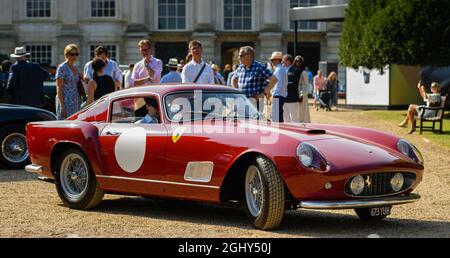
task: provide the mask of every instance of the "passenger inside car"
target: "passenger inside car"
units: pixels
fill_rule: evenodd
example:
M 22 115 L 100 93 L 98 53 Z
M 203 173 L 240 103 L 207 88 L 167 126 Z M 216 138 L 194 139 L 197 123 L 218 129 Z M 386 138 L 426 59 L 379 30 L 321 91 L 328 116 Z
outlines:
M 157 100 L 153 98 L 145 98 L 145 104 L 146 102 L 145 108 L 147 109 L 147 113 L 144 118 L 143 118 L 135 123 L 137 124 L 156 124 L 160 123 L 159 111 L 158 104 Z

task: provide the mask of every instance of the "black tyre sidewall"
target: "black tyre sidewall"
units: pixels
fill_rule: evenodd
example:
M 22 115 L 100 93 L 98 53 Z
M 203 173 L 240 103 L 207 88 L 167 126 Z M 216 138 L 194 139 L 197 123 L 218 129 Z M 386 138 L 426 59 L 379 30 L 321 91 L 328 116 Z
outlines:
M 268 184 L 267 179 L 264 174 L 263 169 L 260 163 L 256 161 L 253 163 L 249 164 L 249 166 L 247 166 L 247 171 L 248 170 L 249 167 L 254 165 L 258 168 L 258 172 L 261 178 L 263 187 L 263 200 L 264 198 L 263 206 L 261 210 L 261 212 L 258 217 L 253 216 L 248 207 L 247 201 L 245 196 L 244 200 L 245 210 L 247 216 L 251 223 L 254 227 L 259 228 L 263 222 L 267 220 L 268 214 L 268 207 L 267 203 L 268 197 Z M 245 193 L 245 178 L 244 180 L 244 195 Z
M 95 195 L 97 184 L 97 182 L 91 166 L 85 155 L 80 151 L 76 149 L 70 149 L 63 152 L 63 154 L 59 156 L 56 167 L 55 176 L 55 183 L 58 194 L 60 198 L 66 206 L 72 209 L 77 209 L 81 210 L 86 209 Z M 80 155 L 84 160 L 88 167 L 89 172 L 88 181 L 87 191 L 83 198 L 78 201 L 74 201 L 68 198 L 61 185 L 61 179 L 60 172 L 63 160 L 70 154 L 74 153 Z
M 243 184 L 244 200 L 244 209 L 246 214 L 248 218 L 251 223 L 255 228 L 262 229 L 266 227 L 266 223 L 268 219 L 270 206 L 268 202 L 270 201 L 269 184 L 265 169 L 269 169 L 262 164 L 262 160 L 266 158 L 262 157 L 259 157 L 253 162 L 249 163 L 246 167 L 245 175 Z M 248 207 L 245 192 L 245 180 L 247 171 L 250 166 L 255 166 L 258 168 L 258 172 L 261 178 L 263 187 L 263 205 L 260 213 L 258 217 L 253 216 Z
M 5 138 L 9 135 L 13 133 L 18 133 L 23 134 L 26 138 L 25 130 L 25 126 L 23 125 L 18 124 L 14 124 L 12 125 L 8 125 L 0 129 L 0 162 L 5 168 L 12 169 L 22 169 L 31 162 L 29 157 L 24 161 L 20 163 L 13 163 L 7 160 L 3 155 L 3 153 L 1 149 L 1 145 Z

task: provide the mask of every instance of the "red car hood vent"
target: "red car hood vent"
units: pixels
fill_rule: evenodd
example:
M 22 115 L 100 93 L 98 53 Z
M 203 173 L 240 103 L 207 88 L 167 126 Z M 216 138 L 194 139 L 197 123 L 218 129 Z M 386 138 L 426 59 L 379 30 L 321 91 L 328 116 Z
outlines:
M 325 130 L 317 129 L 311 129 L 307 131 L 307 134 L 316 135 L 326 134 L 326 131 Z

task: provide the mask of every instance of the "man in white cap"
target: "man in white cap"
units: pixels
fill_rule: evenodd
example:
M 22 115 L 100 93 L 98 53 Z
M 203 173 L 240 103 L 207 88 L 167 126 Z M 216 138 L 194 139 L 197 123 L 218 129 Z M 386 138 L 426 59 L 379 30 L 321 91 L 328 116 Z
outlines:
M 182 79 L 180 75 L 177 71 L 179 66 L 178 63 L 178 59 L 176 58 L 171 58 L 166 66 L 170 69 L 170 72 L 164 76 L 163 77 L 161 80 L 162 85 L 163 84 L 170 83 L 181 83 L 182 81 Z
M 273 100 L 272 103 L 272 121 L 277 122 L 284 123 L 284 107 L 285 101 L 288 95 L 288 75 L 286 70 L 282 64 L 283 54 L 280 52 L 273 52 L 273 53 L 270 59 L 273 66 L 275 68 L 274 75 L 278 80 L 274 87 L 272 91 Z
M 49 77 L 49 73 L 43 69 L 38 65 L 27 61 L 27 57 L 31 53 L 27 53 L 25 47 L 17 47 L 11 57 L 17 60 L 15 64 L 11 66 L 11 73 L 8 81 L 7 92 L 13 104 L 24 105 L 34 107 L 44 107 L 45 103 L 43 82 Z

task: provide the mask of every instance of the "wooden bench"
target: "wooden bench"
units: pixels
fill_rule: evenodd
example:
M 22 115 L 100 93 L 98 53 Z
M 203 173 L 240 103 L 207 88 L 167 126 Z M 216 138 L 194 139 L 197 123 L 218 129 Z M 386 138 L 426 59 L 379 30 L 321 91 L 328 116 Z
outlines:
M 445 111 L 446 103 L 448 99 L 448 95 L 446 96 L 441 97 L 441 103 L 440 107 L 428 107 L 420 106 L 418 111 L 423 110 L 421 117 L 419 117 L 420 134 L 421 134 L 426 130 L 430 129 L 434 132 L 438 132 L 442 134 L 443 130 L 443 122 Z M 437 116 L 425 118 L 424 116 L 426 110 L 436 110 L 438 111 L 436 115 Z M 439 123 L 439 130 L 436 130 L 435 127 L 436 123 Z M 432 123 L 432 126 L 424 126 L 424 123 Z

